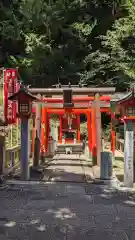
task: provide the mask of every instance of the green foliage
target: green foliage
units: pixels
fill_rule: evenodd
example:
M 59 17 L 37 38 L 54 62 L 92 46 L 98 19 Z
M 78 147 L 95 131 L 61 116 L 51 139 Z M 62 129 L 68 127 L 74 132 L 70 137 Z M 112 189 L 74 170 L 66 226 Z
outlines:
M 113 26 L 112 30 L 108 30 L 103 42 L 104 46 L 108 49 L 108 51 L 112 53 L 110 55 L 113 62 L 113 64 L 116 70 L 123 73 L 124 79 L 122 80 L 128 81 L 132 84 L 135 80 L 135 52 L 135 47 L 134 43 L 135 39 L 135 27 L 134 29 L 135 23 L 135 18 L 134 13 L 135 9 L 135 5 L 134 1 L 127 1 L 127 3 L 125 6 L 127 10 L 127 16 L 125 16 L 116 21 L 114 25 Z
M 97 50 L 91 53 L 85 58 L 85 62 L 87 70 L 82 76 L 83 80 L 91 84 L 99 86 L 114 86 L 120 91 L 125 90 L 133 83 L 135 78 L 134 65 L 134 48 L 133 44 L 134 40 L 134 27 L 135 21 L 134 12 L 135 6 L 133 1 L 121 1 L 117 7 L 117 12 L 115 20 L 111 27 L 111 24 L 107 30 L 106 28 L 106 35 L 103 36 L 103 34 L 99 36 L 100 41 L 101 45 L 100 49 Z M 126 48 L 127 45 L 127 50 Z
M 88 133 L 87 122 L 83 122 L 85 123 L 81 123 L 80 127 L 80 131 L 82 135 L 88 136 Z
M 134 82 L 135 75 L 134 56 L 135 51 L 134 46 L 135 5 L 134 1 L 130 0 L 119 0 L 121 1 L 104 0 L 100 1 L 94 0 L 89 1 L 85 0 L 55 0 L 46 1 L 42 0 L 14 0 L 6 1 L 0 0 L 0 39 L 1 43 L 0 54 L 0 62 L 2 66 L 18 66 L 22 77 L 26 83 L 39 86 L 50 86 L 57 83 L 59 79 L 63 85 L 69 82 L 76 84 L 80 81 L 92 86 L 115 86 L 119 90 L 125 90 L 130 84 Z
M 107 128 L 103 128 L 102 131 L 102 137 L 105 141 L 106 142 L 110 142 L 111 138 L 111 127 L 109 123 L 106 127 Z

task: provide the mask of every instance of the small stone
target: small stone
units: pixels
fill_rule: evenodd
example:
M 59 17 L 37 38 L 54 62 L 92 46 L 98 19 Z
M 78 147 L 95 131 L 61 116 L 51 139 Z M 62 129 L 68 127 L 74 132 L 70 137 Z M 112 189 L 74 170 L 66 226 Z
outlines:
M 30 223 L 33 225 L 39 223 L 41 221 L 38 219 L 34 220 L 33 219 Z

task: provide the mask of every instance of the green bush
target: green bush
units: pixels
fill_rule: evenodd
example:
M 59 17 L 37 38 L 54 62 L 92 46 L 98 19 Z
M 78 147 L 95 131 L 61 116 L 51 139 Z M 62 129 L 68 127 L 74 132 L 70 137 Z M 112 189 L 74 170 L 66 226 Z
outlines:
M 102 129 L 102 138 L 106 141 L 110 141 L 111 139 L 111 128 L 110 124 L 108 125 Z

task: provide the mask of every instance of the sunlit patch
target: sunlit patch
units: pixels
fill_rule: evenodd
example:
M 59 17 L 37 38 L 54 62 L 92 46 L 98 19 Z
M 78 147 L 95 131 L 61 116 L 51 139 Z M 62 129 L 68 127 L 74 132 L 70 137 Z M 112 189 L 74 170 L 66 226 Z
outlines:
M 117 191 L 118 190 L 122 193 L 128 194 L 131 193 L 135 192 L 135 189 L 130 188 L 126 187 L 117 187 Z
M 32 225 L 37 224 L 40 222 L 40 219 L 36 219 L 34 220 L 33 220 L 30 222 Z
M 39 225 L 41 226 L 37 227 L 37 230 L 41 232 L 45 231 L 46 230 L 46 226 L 44 225 Z
M 47 213 L 54 214 L 54 217 L 57 218 L 63 219 L 67 219 L 71 218 L 76 217 L 76 214 L 71 212 L 69 209 L 63 208 L 61 209 L 57 210 L 59 211 L 54 211 L 51 209 L 49 209 L 45 212 Z
M 56 218 L 67 219 L 72 218 L 76 216 L 74 212 L 73 214 L 69 209 L 61 208 L 63 209 L 59 209 L 59 210 L 55 212 L 55 216 Z
M 126 200 L 128 201 L 124 201 L 124 203 L 130 205 L 135 206 L 135 202 L 133 201 L 132 201 Z
M 112 193 L 116 191 L 113 189 L 104 189 L 104 193 Z
M 110 195 L 102 194 L 100 194 L 101 197 L 106 199 L 110 199 L 112 197 Z
M 9 227 L 13 227 L 17 224 L 16 223 L 15 221 L 11 221 L 9 222 L 4 224 L 4 226 L 8 227 L 11 228 Z
M 54 182 L 55 180 L 55 178 L 51 178 L 51 181 Z
M 135 200 L 135 197 L 133 196 L 129 196 L 129 199 Z
M 53 213 L 53 210 L 51 209 L 49 209 L 45 212 L 48 213 Z

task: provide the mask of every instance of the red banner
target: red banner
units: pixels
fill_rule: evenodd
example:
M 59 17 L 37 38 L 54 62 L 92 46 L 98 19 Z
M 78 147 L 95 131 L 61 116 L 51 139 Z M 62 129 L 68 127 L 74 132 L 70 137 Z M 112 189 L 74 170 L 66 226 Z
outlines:
M 15 92 L 18 92 L 20 88 L 20 83 L 16 81 L 16 87 Z M 18 111 L 18 103 L 16 101 L 15 108 L 15 115 Z M 18 78 L 17 79 L 18 81 Z M 18 121 L 19 121 L 19 120 L 18 119 Z
M 17 91 L 18 91 L 19 87 L 18 83 L 17 82 L 17 78 L 18 74 L 17 73 L 17 69 L 5 69 L 4 72 L 4 110 L 5 120 L 8 124 L 12 124 L 16 123 L 16 118 L 17 104 L 14 102 L 8 100 L 8 97 L 12 95 Z

